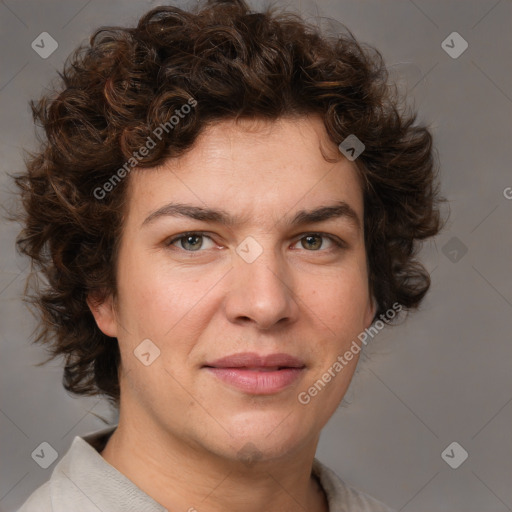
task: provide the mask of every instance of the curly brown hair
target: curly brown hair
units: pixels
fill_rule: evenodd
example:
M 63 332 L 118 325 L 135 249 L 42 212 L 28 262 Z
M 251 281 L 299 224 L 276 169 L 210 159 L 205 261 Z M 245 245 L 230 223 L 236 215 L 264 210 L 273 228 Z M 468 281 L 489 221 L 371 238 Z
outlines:
M 441 230 L 436 162 L 430 129 L 416 123 L 416 114 L 403 106 L 396 89 L 390 86 L 382 55 L 375 49 L 357 42 L 348 29 L 330 38 L 293 12 L 279 12 L 274 5 L 257 14 L 241 0 L 210 0 L 188 12 L 172 6 L 158 7 L 145 14 L 135 27 L 103 27 L 94 32 L 88 44 L 78 47 L 66 62 L 57 87 L 36 102 L 30 102 L 35 122 L 43 127 L 40 148 L 26 157 L 26 171 L 13 177 L 21 195 L 23 229 L 17 239 L 18 250 L 31 258 L 32 270 L 25 289 L 26 301 L 35 306 L 41 316 L 34 342 L 43 342 L 51 354 L 48 361 L 62 354 L 65 360 L 63 386 L 73 394 L 104 395 L 116 406 L 120 396 L 118 372 L 121 357 L 117 341 L 100 332 L 85 299 L 94 295 L 101 301 L 110 294 L 116 298 L 116 263 L 127 198 L 127 180 L 111 181 L 135 154 L 151 138 L 154 145 L 150 151 L 137 153 L 137 167 L 152 167 L 189 150 L 206 125 L 225 119 L 260 118 L 274 121 L 283 116 L 321 115 L 330 138 L 337 144 L 354 133 L 366 147 L 355 163 L 362 178 L 364 198 L 364 226 L 370 289 L 377 303 L 376 319 L 388 320 L 384 313 L 397 301 L 406 310 L 418 307 L 430 285 L 429 274 L 417 259 L 418 243 Z M 195 105 L 172 129 L 161 130 L 160 138 L 152 136 L 158 126 L 169 126 L 170 119 L 183 104 Z M 48 283 L 39 286 L 43 275 Z

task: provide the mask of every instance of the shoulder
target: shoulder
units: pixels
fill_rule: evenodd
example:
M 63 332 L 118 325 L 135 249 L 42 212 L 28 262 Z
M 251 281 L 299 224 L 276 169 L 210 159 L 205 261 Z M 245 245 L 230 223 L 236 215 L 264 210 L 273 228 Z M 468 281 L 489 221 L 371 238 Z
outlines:
M 50 481 L 47 481 L 35 490 L 23 504 L 18 510 L 17 512 L 52 512 L 53 510 L 51 502 L 50 487 Z
M 313 466 L 313 472 L 318 478 L 323 489 L 326 494 L 329 505 L 329 512 L 396 512 L 396 511 L 380 501 L 348 485 L 333 471 L 316 459 L 314 459 Z
M 89 493 L 93 497 L 99 480 L 106 474 L 105 468 L 109 469 L 96 450 L 115 427 L 109 427 L 82 437 L 76 436 L 71 445 L 54 468 L 49 479 L 32 493 L 17 512 L 60 512 L 69 510 L 70 502 L 75 506 L 80 505 L 81 512 L 91 509 L 93 502 L 85 496 L 82 490 L 85 486 L 94 487 Z

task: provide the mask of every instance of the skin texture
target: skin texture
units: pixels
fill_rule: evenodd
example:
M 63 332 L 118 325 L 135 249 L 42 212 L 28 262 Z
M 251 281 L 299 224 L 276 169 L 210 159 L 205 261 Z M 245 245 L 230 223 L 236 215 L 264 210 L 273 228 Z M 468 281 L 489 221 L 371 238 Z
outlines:
M 119 300 L 107 300 L 101 304 L 88 303 L 102 332 L 118 339 L 122 360 L 120 372 L 121 397 L 119 425 L 101 455 L 154 499 L 170 510 L 271 512 L 292 510 L 327 511 L 325 497 L 310 474 L 320 432 L 343 398 L 357 365 L 357 355 L 305 406 L 297 400 L 298 393 L 308 389 L 347 350 L 358 334 L 371 324 L 374 310 L 369 290 L 363 230 L 363 195 L 355 165 L 344 158 L 328 137 L 320 116 L 308 116 L 274 121 L 223 121 L 206 128 L 189 153 L 155 168 L 132 171 L 117 271 Z M 224 383 L 202 367 L 208 361 L 239 352 L 286 353 L 302 359 L 306 366 L 299 380 L 282 391 L 269 395 L 248 394 Z M 171 201 L 222 210 L 244 221 L 231 226 L 181 217 L 163 216 L 141 226 L 148 215 Z M 346 216 L 321 222 L 290 227 L 284 223 L 298 211 L 334 204 L 341 200 L 347 202 L 359 217 L 360 229 Z M 133 354 L 136 347 L 147 337 L 160 349 L 160 355 L 147 367 Z M 235 250 L 249 235 L 256 240 L 263 251 L 253 263 L 246 262 Z M 168 241 L 187 231 L 204 232 L 208 236 L 187 245 L 187 240 Z M 347 246 L 339 248 L 325 236 L 308 242 L 307 235 L 319 232 L 340 238 Z M 340 159 L 337 163 L 327 162 L 321 154 Z

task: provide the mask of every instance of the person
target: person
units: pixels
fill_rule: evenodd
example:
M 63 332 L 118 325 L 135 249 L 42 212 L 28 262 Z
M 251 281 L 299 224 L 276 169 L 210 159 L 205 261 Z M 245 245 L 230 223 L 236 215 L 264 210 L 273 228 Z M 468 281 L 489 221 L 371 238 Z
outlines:
M 417 120 L 390 84 L 381 53 L 357 41 L 349 31 L 330 38 L 296 14 L 270 6 L 257 13 L 241 0 L 211 0 L 186 11 L 174 6 L 157 7 L 143 15 L 136 27 L 103 27 L 71 55 L 54 90 L 31 104 L 35 120 L 45 129 L 40 148 L 27 159 L 26 169 L 15 178 L 23 206 L 23 228 L 17 240 L 18 249 L 31 259 L 33 271 L 27 297 L 42 313 L 35 341 L 50 349 L 50 358 L 64 356 L 64 389 L 77 395 L 103 395 L 120 413 L 117 424 L 75 439 L 55 466 L 50 479 L 29 497 L 19 512 L 117 511 L 384 512 L 391 508 L 351 486 L 315 457 L 320 433 L 344 397 L 371 329 L 419 306 L 430 285 L 429 276 L 416 254 L 420 243 L 441 230 L 439 185 L 431 131 Z

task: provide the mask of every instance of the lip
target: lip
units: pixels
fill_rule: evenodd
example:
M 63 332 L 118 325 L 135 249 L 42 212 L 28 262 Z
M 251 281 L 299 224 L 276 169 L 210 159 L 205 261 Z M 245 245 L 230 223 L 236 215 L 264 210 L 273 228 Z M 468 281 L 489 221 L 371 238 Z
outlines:
M 305 366 L 305 363 L 300 359 L 285 353 L 277 353 L 265 355 L 249 352 L 234 354 L 204 364 L 204 366 L 220 368 L 239 368 L 278 367 L 301 368 Z
M 291 385 L 301 376 L 305 369 L 305 363 L 301 360 L 288 354 L 280 353 L 261 355 L 254 353 L 238 353 L 206 363 L 203 367 L 222 381 L 227 384 L 248 393 L 266 395 L 278 393 Z

